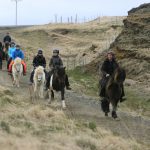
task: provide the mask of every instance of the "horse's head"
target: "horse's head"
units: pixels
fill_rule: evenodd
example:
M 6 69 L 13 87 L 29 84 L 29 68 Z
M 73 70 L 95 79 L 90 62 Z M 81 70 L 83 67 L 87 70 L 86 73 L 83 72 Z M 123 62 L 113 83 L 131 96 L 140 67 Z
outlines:
M 38 83 L 39 82 L 43 81 L 44 75 L 44 68 L 41 66 L 40 65 L 37 69 L 36 67 L 35 74 L 37 78 Z
M 17 57 L 14 61 L 14 66 L 16 70 L 16 72 L 19 72 L 17 73 L 21 72 L 22 66 L 21 59 Z
M 67 67 L 57 67 L 54 72 L 54 75 L 58 80 L 61 84 L 65 84 L 65 79 L 66 75 L 65 68 Z
M 126 77 L 126 73 L 124 69 L 119 67 L 114 71 L 114 81 L 117 82 L 121 83 L 124 82 L 124 81 Z

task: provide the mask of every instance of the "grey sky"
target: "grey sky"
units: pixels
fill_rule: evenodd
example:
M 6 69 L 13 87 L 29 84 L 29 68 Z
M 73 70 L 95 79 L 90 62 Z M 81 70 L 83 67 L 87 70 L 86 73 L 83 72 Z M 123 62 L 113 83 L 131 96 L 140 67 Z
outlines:
M 60 20 L 60 16 L 63 16 L 63 20 L 66 20 L 68 16 L 69 17 L 71 16 L 75 17 L 77 13 L 81 21 L 85 17 L 90 19 L 95 17 L 99 15 L 102 16 L 123 16 L 127 15 L 127 11 L 134 7 L 136 7 L 140 5 L 140 4 L 147 3 L 150 1 L 148 0 L 23 0 L 19 2 L 18 3 L 18 23 L 19 25 L 34 24 L 46 24 L 52 21 L 54 21 L 54 15 L 57 14 L 58 16 L 58 20 Z M 1 3 L 0 8 L 0 25 L 14 25 L 15 23 L 15 2 L 12 2 L 12 0 L 0 0 Z

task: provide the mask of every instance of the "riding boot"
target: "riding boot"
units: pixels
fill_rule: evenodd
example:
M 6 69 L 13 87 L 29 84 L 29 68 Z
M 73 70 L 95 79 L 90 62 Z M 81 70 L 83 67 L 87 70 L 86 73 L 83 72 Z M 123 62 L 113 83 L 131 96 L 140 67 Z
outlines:
M 67 90 L 71 90 L 68 78 L 68 75 L 66 75 L 65 82 L 66 88 Z
M 99 95 L 101 97 L 105 97 L 105 87 L 101 87 L 101 89 Z
M 33 83 L 34 70 L 31 72 L 30 78 L 30 82 Z
M 49 89 L 50 85 L 50 79 L 51 77 L 50 72 L 48 73 L 47 74 L 46 87 L 45 86 L 46 89 L 45 90 Z
M 7 64 L 7 69 L 9 69 L 9 66 L 12 60 L 12 58 L 9 58 Z

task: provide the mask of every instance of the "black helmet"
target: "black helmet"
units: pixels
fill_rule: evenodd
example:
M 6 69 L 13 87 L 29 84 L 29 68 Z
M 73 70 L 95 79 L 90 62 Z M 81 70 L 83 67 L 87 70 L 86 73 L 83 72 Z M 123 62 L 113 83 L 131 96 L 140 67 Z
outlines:
M 14 45 L 16 44 L 13 42 L 11 42 L 11 46 Z
M 59 49 L 53 49 L 53 53 L 55 53 L 59 54 Z
M 42 55 L 43 54 L 43 50 L 42 49 L 38 49 L 38 55 Z
M 20 49 L 20 45 L 16 45 L 16 49 Z

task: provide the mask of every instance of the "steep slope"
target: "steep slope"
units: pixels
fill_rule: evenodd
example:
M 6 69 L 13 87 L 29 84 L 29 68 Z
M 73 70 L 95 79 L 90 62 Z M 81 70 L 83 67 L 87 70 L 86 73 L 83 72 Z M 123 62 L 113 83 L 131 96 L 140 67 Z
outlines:
M 136 8 L 134 8 L 128 12 L 128 16 L 127 17 L 123 22 L 124 22 L 124 26 L 122 31 L 117 37 L 114 42 L 110 45 L 110 49 L 111 49 L 115 52 L 116 56 L 116 57 L 122 66 L 124 66 L 127 72 L 128 77 L 144 82 L 150 82 L 150 3 L 146 4 L 144 4 Z M 96 70 L 96 65 L 100 62 L 101 62 L 104 57 L 105 51 L 88 66 L 89 70 Z

